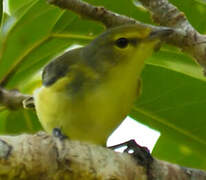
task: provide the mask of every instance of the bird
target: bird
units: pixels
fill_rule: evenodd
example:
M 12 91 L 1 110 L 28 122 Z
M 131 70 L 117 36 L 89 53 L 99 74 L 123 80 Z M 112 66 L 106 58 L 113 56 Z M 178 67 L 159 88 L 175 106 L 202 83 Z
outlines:
M 34 102 L 38 118 L 43 127 L 47 132 L 51 133 L 60 129 L 60 133 L 72 139 L 89 142 L 97 144 L 105 144 L 107 138 L 112 132 L 124 119 L 129 113 L 135 101 L 140 94 L 141 90 L 141 82 L 140 77 L 146 60 L 153 52 L 159 48 L 162 41 L 174 31 L 170 28 L 147 26 L 139 24 L 126 24 L 108 29 L 93 40 L 86 46 L 70 50 L 55 58 L 44 67 L 42 75 L 42 86 L 34 92 Z

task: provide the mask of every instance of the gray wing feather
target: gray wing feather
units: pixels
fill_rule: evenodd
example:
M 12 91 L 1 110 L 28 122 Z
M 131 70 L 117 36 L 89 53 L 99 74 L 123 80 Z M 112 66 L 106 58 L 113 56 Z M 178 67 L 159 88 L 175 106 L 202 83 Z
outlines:
M 80 52 L 82 48 L 77 48 L 79 49 L 76 49 L 68 51 L 62 55 L 56 58 L 48 64 L 46 66 L 43 71 L 42 77 L 43 85 L 45 86 L 49 86 L 53 84 L 59 79 L 67 74 L 70 70 L 71 65 L 75 63 L 76 62 L 81 59 L 80 56 Z

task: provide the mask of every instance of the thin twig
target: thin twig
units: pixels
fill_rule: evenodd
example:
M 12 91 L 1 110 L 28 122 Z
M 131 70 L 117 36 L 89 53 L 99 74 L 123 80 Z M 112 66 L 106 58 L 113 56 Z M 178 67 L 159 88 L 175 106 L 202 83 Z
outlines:
M 1 87 L 0 88 L 0 105 L 1 105 L 8 108 L 12 110 L 17 110 L 15 109 L 23 108 L 23 101 L 26 99 L 30 98 L 32 96 L 20 93 L 18 90 L 7 90 Z

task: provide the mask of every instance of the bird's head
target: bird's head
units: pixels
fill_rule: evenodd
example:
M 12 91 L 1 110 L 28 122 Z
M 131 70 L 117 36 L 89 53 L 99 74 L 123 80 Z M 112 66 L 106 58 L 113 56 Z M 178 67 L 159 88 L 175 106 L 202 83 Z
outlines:
M 160 43 L 169 35 L 174 31 L 170 28 L 156 27 L 148 27 L 144 25 L 134 24 L 124 25 L 112 28 L 103 33 L 95 39 L 88 45 L 84 49 L 83 53 L 90 65 L 98 69 L 98 65 L 102 66 L 103 63 L 106 67 L 105 68 L 109 66 L 118 64 L 122 62 L 127 62 L 134 57 L 139 58 L 141 61 L 151 54 L 155 50 L 160 47 Z

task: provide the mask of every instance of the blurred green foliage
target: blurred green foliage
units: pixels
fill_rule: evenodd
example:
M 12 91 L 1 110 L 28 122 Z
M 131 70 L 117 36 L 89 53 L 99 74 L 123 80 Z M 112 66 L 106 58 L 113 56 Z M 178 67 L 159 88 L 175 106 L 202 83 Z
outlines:
M 156 157 L 183 165 L 198 168 L 206 169 L 206 135 L 205 131 L 206 123 L 205 119 L 206 115 L 205 106 L 206 108 L 206 79 L 202 74 L 201 69 L 192 59 L 175 48 L 168 46 L 164 46 L 161 51 L 155 54 L 149 59 L 142 75 L 143 83 L 143 91 L 142 95 L 136 103 L 130 115 L 137 120 L 154 128 L 161 132 L 161 136 L 153 153 Z M 59 9 L 46 3 L 46 0 L 8 0 L 9 10 L 9 14 L 4 13 L 0 36 L 0 82 L 10 89 L 16 88 L 25 93 L 30 93 L 40 85 L 40 72 L 42 67 L 50 60 L 73 44 L 86 44 L 98 34 L 104 30 L 104 27 L 95 22 L 84 19 L 71 12 Z M 34 111 L 30 110 L 10 111 L 2 108 L 0 114 L 0 133 L 11 134 L 15 134 L 25 132 L 35 132 L 41 129 L 41 127 Z M 143 22 L 152 23 L 148 12 L 135 0 L 119 0 L 117 5 L 116 1 L 106 0 L 87 0 L 91 4 L 104 6 L 108 9 L 137 19 Z M 171 0 L 170 2 L 174 4 L 185 13 L 191 23 L 199 32 L 206 33 L 206 25 L 204 17 L 206 16 L 206 2 L 203 0 Z

